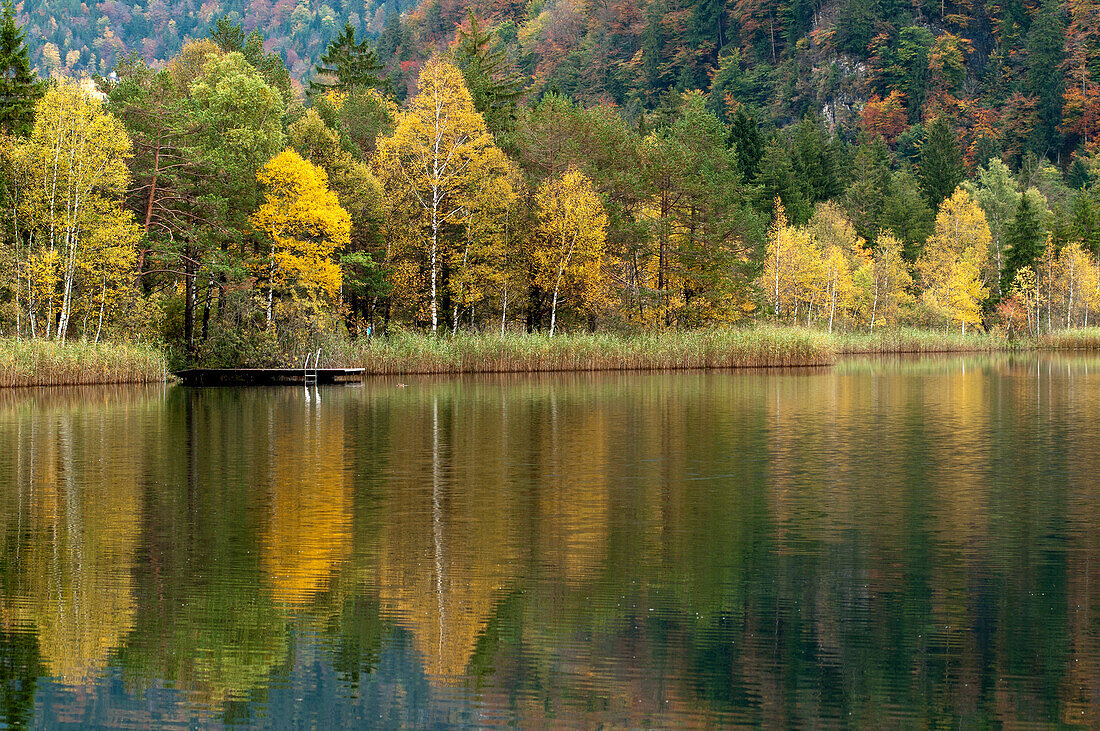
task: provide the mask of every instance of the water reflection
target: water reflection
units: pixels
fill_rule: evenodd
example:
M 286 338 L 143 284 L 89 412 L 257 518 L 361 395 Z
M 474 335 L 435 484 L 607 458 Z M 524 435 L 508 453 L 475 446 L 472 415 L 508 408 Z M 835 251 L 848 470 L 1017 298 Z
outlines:
M 1096 724 L 1100 690 L 1098 494 L 1100 359 L 1027 356 L 855 360 L 816 371 L 420 379 L 401 389 L 385 379 L 350 388 L 221 390 L 153 389 L 0 392 L 0 722 L 14 725 L 251 722 L 266 725 L 491 725 L 898 724 Z

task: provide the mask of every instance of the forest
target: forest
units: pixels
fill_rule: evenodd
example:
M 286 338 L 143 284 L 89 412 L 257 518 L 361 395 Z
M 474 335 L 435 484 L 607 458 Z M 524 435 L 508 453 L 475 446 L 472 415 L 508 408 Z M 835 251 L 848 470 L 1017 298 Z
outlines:
M 228 12 L 183 38 L 170 58 L 126 48 L 82 76 L 80 63 L 35 65 L 21 20 L 28 8 L 6 4 L 0 22 L 0 206 L 0 335 L 63 341 L 139 340 L 164 345 L 178 362 L 273 364 L 322 340 L 357 340 L 402 330 L 432 333 L 632 332 L 774 323 L 852 333 L 909 327 L 1026 337 L 1091 324 L 1100 312 L 1100 165 L 1096 145 L 1100 92 L 1091 75 L 1100 58 L 1094 11 L 1088 2 L 1021 7 L 760 4 L 634 7 L 629 1 L 596 11 L 564 2 L 533 9 L 498 6 L 466 11 L 432 0 L 414 9 L 391 8 L 373 40 L 350 19 L 331 33 L 309 68 Z

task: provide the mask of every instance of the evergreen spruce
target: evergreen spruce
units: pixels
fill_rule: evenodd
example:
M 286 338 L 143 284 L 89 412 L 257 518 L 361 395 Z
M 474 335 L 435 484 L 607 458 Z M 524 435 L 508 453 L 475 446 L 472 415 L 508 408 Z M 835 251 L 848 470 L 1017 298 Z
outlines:
M 1072 198 L 1069 225 L 1069 233 L 1071 238 L 1080 242 L 1090 251 L 1094 254 L 1100 254 L 1100 226 L 1098 226 L 1096 204 L 1087 190 L 1081 189 L 1076 192 Z
M 213 26 L 209 32 L 210 39 L 225 53 L 239 52 L 243 49 L 246 36 L 242 25 L 234 22 L 227 16 L 223 16 L 216 19 Z
M 504 49 L 492 49 L 493 33 L 482 28 L 472 9 L 468 14 L 469 29 L 459 29 L 459 41 L 455 53 L 455 60 L 462 73 L 477 110 L 482 113 L 490 130 L 497 134 L 509 128 L 515 118 L 516 103 L 522 94 L 522 79 L 512 69 Z
M 1064 86 L 1064 74 L 1061 67 L 1065 56 L 1065 27 L 1061 5 L 1055 0 L 1045 0 L 1036 11 L 1027 40 L 1028 84 L 1031 93 L 1038 101 L 1039 124 L 1034 128 L 1030 149 L 1042 157 L 1053 158 L 1063 141 L 1059 128 L 1062 119 L 1062 109 Z
M 31 70 L 29 52 L 25 42 L 25 34 L 21 27 L 17 25 L 12 4 L 9 0 L 4 3 L 0 23 L 0 129 L 3 133 L 24 136 L 29 135 L 34 122 L 34 106 L 43 93 L 42 84 Z
M 1006 252 L 1001 282 L 1003 292 L 1009 292 L 1018 272 L 1025 267 L 1035 268 L 1035 264 L 1043 254 L 1045 236 L 1041 219 L 1029 195 L 1025 194 L 1020 197 L 1014 219 L 1007 232 L 1006 241 L 1008 248 Z
M 271 85 L 280 91 L 285 99 L 289 99 L 291 95 L 290 74 L 281 56 L 275 52 L 267 52 L 264 47 L 264 36 L 256 29 L 246 36 L 242 24 L 233 22 L 227 15 L 216 19 L 208 37 L 225 53 L 239 52 L 263 77 Z
M 957 137 L 943 117 L 937 117 L 928 127 L 927 136 L 920 146 L 920 158 L 918 168 L 918 176 L 923 190 L 931 208 L 936 211 L 944 199 L 952 195 L 957 187 L 964 179 L 963 159 Z
M 742 105 L 737 111 L 731 127 L 730 138 L 730 144 L 735 149 L 739 169 L 745 183 L 752 183 L 756 178 L 760 162 L 764 154 L 765 142 L 764 138 L 755 119 L 746 112 Z
M 309 92 L 311 96 L 330 89 L 349 90 L 355 88 L 383 87 L 386 83 L 382 73 L 385 67 L 379 62 L 377 54 L 368 41 L 357 41 L 354 27 L 350 23 L 346 23 L 342 33 L 329 43 L 325 54 L 321 55 L 321 63 L 315 67 L 315 74 L 323 78 L 312 78 L 309 83 Z M 323 80 L 327 76 L 330 80 Z

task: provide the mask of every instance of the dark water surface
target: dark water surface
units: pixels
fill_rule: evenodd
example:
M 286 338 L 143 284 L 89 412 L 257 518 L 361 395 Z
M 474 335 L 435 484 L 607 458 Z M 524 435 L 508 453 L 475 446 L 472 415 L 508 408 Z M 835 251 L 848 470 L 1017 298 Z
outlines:
M 353 387 L 191 390 L 180 388 L 0 391 L 0 725 L 43 727 L 250 724 L 269 726 L 524 726 L 886 725 L 1100 724 L 1100 359 L 1024 356 L 847 362 L 828 370 L 425 379 L 381 380 Z

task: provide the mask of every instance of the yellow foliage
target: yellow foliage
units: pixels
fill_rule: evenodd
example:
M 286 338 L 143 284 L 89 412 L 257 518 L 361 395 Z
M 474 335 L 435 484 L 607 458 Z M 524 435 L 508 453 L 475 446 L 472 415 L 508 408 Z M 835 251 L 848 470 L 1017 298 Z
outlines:
M 981 321 L 981 306 L 990 293 L 981 280 L 991 242 L 991 236 L 984 212 L 961 186 L 942 205 L 936 219 L 934 234 L 927 241 L 917 266 L 923 291 L 922 299 L 932 313 L 949 321 L 959 322 L 964 332 L 967 324 L 978 325 Z
M 348 246 L 350 239 L 350 218 L 328 186 L 327 176 L 323 170 L 304 159 L 292 149 L 288 148 L 271 159 L 258 173 L 258 178 L 265 189 L 265 201 L 251 218 L 251 224 L 271 242 L 270 258 L 265 266 L 269 271 L 269 322 L 271 318 L 271 301 L 275 287 L 303 292 L 314 304 L 322 297 L 336 298 L 341 284 L 340 268 L 333 258 L 335 252 Z
M 555 333 L 557 305 L 563 294 L 590 313 L 605 300 L 606 279 L 603 268 L 603 255 L 608 220 L 603 204 L 590 179 L 573 166 L 559 177 L 546 182 L 537 190 L 536 201 L 539 217 L 539 237 L 532 245 L 529 254 L 532 278 L 536 285 L 552 294 L 550 335 Z
M 416 260 L 426 271 L 427 298 L 433 333 L 438 328 L 438 304 L 441 264 L 444 260 L 461 263 L 472 217 L 495 217 L 513 200 L 509 162 L 498 148 L 474 104 L 460 72 L 452 65 L 434 58 L 423 67 L 419 80 L 419 91 L 406 110 L 397 113 L 394 134 L 379 141 L 374 167 L 385 192 L 386 234 L 392 260 Z M 409 293 L 395 290 L 396 299 L 409 298 Z
M 50 89 L 36 107 L 36 120 L 30 138 L 10 147 L 20 225 L 29 235 L 29 246 L 17 254 L 17 271 L 21 281 L 19 310 L 26 313 L 31 336 L 66 338 L 74 321 L 83 320 L 85 338 L 92 327 L 98 335 L 110 307 L 132 283 L 136 244 L 141 236 L 130 215 L 117 203 L 131 180 L 126 165 L 132 147 L 122 123 L 103 109 L 102 101 L 77 81 L 62 78 Z

